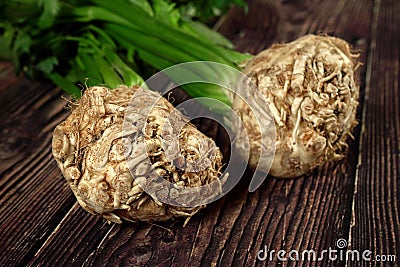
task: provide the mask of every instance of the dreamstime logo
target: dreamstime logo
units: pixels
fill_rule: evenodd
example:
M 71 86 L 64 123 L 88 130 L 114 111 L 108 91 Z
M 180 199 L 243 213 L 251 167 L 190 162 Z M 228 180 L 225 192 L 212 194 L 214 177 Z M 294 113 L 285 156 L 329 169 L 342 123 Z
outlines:
M 348 244 L 347 245 L 347 240 L 346 240 L 342 238 L 340 239 L 338 239 L 336 243 L 337 248 L 340 249 L 346 248 Z
M 160 138 L 162 150 L 169 162 L 184 161 L 179 168 L 187 172 L 198 172 L 208 168 L 215 158 L 213 151 L 203 151 L 198 160 L 192 160 L 186 159 L 180 154 L 179 141 L 182 130 L 188 121 L 201 117 L 211 119 L 221 125 L 228 134 L 230 141 L 231 160 L 227 164 L 220 178 L 208 184 L 196 187 L 178 185 L 170 182 L 161 176 L 154 170 L 144 179 L 137 179 L 135 167 L 137 162 L 145 160 L 148 167 L 152 165 L 148 155 L 143 133 L 149 125 L 149 115 L 162 96 L 158 94 L 148 94 L 147 90 L 157 91 L 165 95 L 173 89 L 179 86 L 195 83 L 207 84 L 225 93 L 228 98 L 236 97 L 241 99 L 252 111 L 261 133 L 261 143 L 268 138 L 268 144 L 274 144 L 266 149 L 261 149 L 259 158 L 263 160 L 263 172 L 256 168 L 250 184 L 249 190 L 254 191 L 266 178 L 265 166 L 271 166 L 275 150 L 275 126 L 273 118 L 269 112 L 267 101 L 258 90 L 252 90 L 255 94 L 249 94 L 247 88 L 256 86 L 247 76 L 235 69 L 220 63 L 202 61 L 200 62 L 190 62 L 176 65 L 157 73 L 147 80 L 135 93 L 127 109 L 124 120 L 123 133 L 123 143 L 128 144 L 133 142 L 133 138 L 136 142 L 135 153 L 125 153 L 125 157 L 132 175 L 146 193 L 161 202 L 175 206 L 194 207 L 204 205 L 216 200 L 231 190 L 238 182 L 245 172 L 250 154 L 250 141 L 243 123 L 237 113 L 228 105 L 223 102 L 213 98 L 205 97 L 190 99 L 180 104 L 175 108 L 182 111 L 189 120 L 173 120 L 178 117 L 171 112 L 165 120 Z M 241 132 L 241 149 L 240 154 L 244 160 L 232 162 L 232 158 L 240 153 L 234 145 L 237 129 Z M 210 114 L 199 116 L 195 107 L 194 100 L 210 107 Z M 165 76 L 171 78 L 176 84 L 165 89 Z M 188 203 L 184 201 L 189 196 L 197 196 L 196 201 Z M 225 113 L 223 118 L 214 111 L 223 109 Z M 171 198 L 171 188 L 174 192 L 175 197 Z M 235 125 L 235 133 L 231 129 L 231 125 Z M 266 125 L 270 125 L 268 131 L 264 129 Z M 262 110 L 252 108 L 262 106 Z M 144 99 L 147 105 L 143 107 Z M 139 134 L 133 137 L 132 133 Z M 261 121 L 264 127 L 260 127 Z
M 336 247 L 334 248 L 330 247 L 319 252 L 312 249 L 302 250 L 303 251 L 296 250 L 292 250 L 288 251 L 284 250 L 269 250 L 267 246 L 257 252 L 257 259 L 261 261 L 272 261 L 276 260 L 285 262 L 286 261 L 321 261 L 325 260 L 334 261 L 365 261 L 396 262 L 396 255 L 376 255 L 374 256 L 372 251 L 368 250 L 364 250 L 362 251 L 349 249 L 347 240 L 341 238 L 336 241 Z

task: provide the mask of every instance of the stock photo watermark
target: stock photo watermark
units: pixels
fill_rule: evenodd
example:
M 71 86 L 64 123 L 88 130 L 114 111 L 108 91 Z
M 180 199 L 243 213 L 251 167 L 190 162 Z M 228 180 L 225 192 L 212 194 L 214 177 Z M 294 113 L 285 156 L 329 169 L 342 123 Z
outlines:
M 262 169 L 258 165 L 250 181 L 249 190 L 251 192 L 257 189 L 266 178 L 275 155 L 276 133 L 275 124 L 266 99 L 247 76 L 233 68 L 220 63 L 202 61 L 179 64 L 165 69 L 152 76 L 136 91 L 127 108 L 123 126 L 123 143 L 128 145 L 125 151 L 125 158 L 132 177 L 137 177 L 138 155 L 142 155 L 140 159 L 147 166 L 153 166 L 150 159 L 149 146 L 137 140 L 144 140 L 145 132 L 140 130 L 151 128 L 151 112 L 158 104 L 163 95 L 167 95 L 174 88 L 194 83 L 200 83 L 210 85 L 206 90 L 220 90 L 227 99 L 236 99 L 250 108 L 260 135 L 259 161 L 262 162 Z M 217 99 L 206 97 L 198 97 L 194 99 L 189 99 L 176 106 L 176 110 L 171 112 L 165 119 L 159 140 L 167 162 L 172 162 L 176 168 L 181 171 L 201 173 L 211 166 L 216 156 L 216 151 L 208 149 L 206 144 L 199 144 L 198 150 L 193 147 L 199 155 L 195 160 L 187 157 L 181 153 L 182 149 L 180 140 L 185 126 L 192 120 L 199 118 L 205 118 L 216 122 L 227 132 L 230 142 L 231 157 L 239 154 L 244 160 L 235 162 L 231 161 L 227 162 L 220 174 L 220 178 L 206 184 L 195 186 L 187 186 L 174 183 L 168 180 L 153 169 L 145 179 L 135 179 L 136 183 L 148 194 L 153 198 L 165 204 L 184 207 L 195 207 L 205 205 L 217 200 L 229 192 L 241 179 L 247 167 L 250 156 L 250 138 L 246 128 L 237 111 L 229 105 Z M 210 111 L 207 115 L 199 116 L 195 106 L 196 101 L 208 107 Z M 165 75 L 175 82 L 171 86 L 165 87 Z M 149 96 L 147 88 L 162 93 Z M 131 143 L 135 143 L 135 151 L 128 149 Z M 224 110 L 224 116 L 219 116 L 217 110 Z M 176 115 L 177 110 L 184 114 L 185 118 Z M 143 106 L 143 100 L 148 104 Z
M 336 247 L 329 247 L 320 251 L 317 251 L 313 249 L 297 250 L 292 250 L 288 251 L 283 249 L 279 250 L 270 249 L 265 245 L 263 249 L 260 249 L 257 253 L 257 259 L 260 261 L 273 261 L 277 260 L 282 262 L 293 261 L 350 261 L 359 262 L 363 261 L 368 262 L 396 262 L 396 255 L 392 254 L 382 255 L 384 254 L 374 254 L 374 252 L 370 250 L 362 250 L 362 251 L 348 248 L 348 241 L 342 238 L 337 240 Z

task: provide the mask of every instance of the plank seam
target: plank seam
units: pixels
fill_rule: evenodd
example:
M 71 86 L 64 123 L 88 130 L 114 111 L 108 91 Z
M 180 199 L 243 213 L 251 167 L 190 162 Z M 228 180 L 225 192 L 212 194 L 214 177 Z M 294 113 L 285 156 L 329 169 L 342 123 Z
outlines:
M 52 233 L 49 236 L 44 242 L 40 248 L 35 254 L 31 261 L 31 262 L 33 261 L 42 253 L 46 246 L 53 238 L 57 233 L 61 226 L 73 211 L 80 207 L 77 201 L 71 208 L 68 212 L 54 229 Z M 31 266 L 31 263 L 29 263 L 28 266 Z
M 365 93 L 363 101 L 362 113 L 361 118 L 361 127 L 359 141 L 359 152 L 355 176 L 355 182 L 352 202 L 351 209 L 351 219 L 349 232 L 348 239 L 348 247 L 351 248 L 352 246 L 352 231 L 355 226 L 356 222 L 355 206 L 355 202 L 358 192 L 358 185 L 360 173 L 360 169 L 362 164 L 363 146 L 363 140 L 365 136 L 366 130 L 366 125 L 365 125 L 367 109 L 367 105 L 369 97 L 369 94 L 371 83 L 372 63 L 374 55 L 374 49 L 376 48 L 377 36 L 377 32 L 378 22 L 380 10 L 381 0 L 375 0 L 373 10 L 373 16 L 371 26 L 371 38 L 369 47 L 368 51 L 366 71 L 365 86 Z M 348 263 L 346 260 L 345 266 L 348 267 Z

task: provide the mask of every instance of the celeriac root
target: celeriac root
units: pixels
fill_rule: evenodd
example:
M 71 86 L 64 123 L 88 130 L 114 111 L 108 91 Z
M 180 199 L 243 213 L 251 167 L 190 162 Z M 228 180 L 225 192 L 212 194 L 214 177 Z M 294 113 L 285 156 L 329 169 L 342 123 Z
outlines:
M 351 54 L 348 44 L 339 38 L 324 36 L 307 35 L 287 44 L 275 45 L 257 55 L 247 63 L 243 71 L 256 85 L 266 99 L 268 107 L 276 124 L 276 147 L 275 156 L 269 173 L 274 177 L 289 178 L 298 177 L 327 162 L 343 158 L 344 150 L 347 146 L 346 140 L 357 123 L 355 117 L 358 104 L 359 89 L 354 78 L 355 64 L 354 60 L 356 56 Z M 259 159 L 258 152 L 262 146 L 267 150 L 269 143 L 262 140 L 259 128 L 248 106 L 235 97 L 232 104 L 245 123 L 251 142 L 250 166 L 256 168 Z M 261 159 L 259 168 L 268 172 L 269 166 L 265 166 Z M 239 88 L 239 90 L 252 90 L 248 88 Z M 238 130 L 239 139 L 243 134 Z M 241 142 L 237 142 L 240 151 Z M 266 107 L 257 107 L 261 109 Z
M 88 211 L 102 216 L 109 221 L 121 223 L 123 219 L 131 221 L 160 221 L 180 216 L 189 218 L 206 205 L 197 205 L 202 194 L 178 194 L 178 186 L 195 187 L 209 184 L 219 179 L 222 162 L 222 154 L 213 141 L 200 132 L 191 124 L 165 99 L 161 98 L 148 114 L 142 114 L 145 109 L 153 105 L 160 96 L 156 93 L 145 89 L 135 100 L 136 105 L 129 105 L 132 97 L 138 89 L 122 86 L 113 90 L 102 87 L 88 88 L 68 118 L 57 126 L 54 132 L 52 147 L 54 157 L 81 206 Z M 154 194 L 149 195 L 141 188 L 152 179 L 150 174 L 154 172 L 170 183 L 171 188 L 152 189 Z M 176 201 L 177 206 L 161 203 L 158 197 L 167 192 L 170 201 Z M 161 133 L 167 129 L 177 132 L 177 140 L 167 140 L 170 135 Z M 129 107 L 128 118 L 125 123 L 132 123 L 131 127 L 124 129 L 124 117 Z M 204 165 L 197 168 L 191 162 L 199 162 Z M 182 129 L 178 128 L 179 121 L 184 123 Z M 167 158 L 178 154 L 176 158 Z M 169 128 L 164 126 L 169 121 Z M 144 144 L 145 149 L 143 150 L 140 144 Z M 184 202 L 186 206 L 177 205 Z M 180 199 L 174 199 L 176 194 Z

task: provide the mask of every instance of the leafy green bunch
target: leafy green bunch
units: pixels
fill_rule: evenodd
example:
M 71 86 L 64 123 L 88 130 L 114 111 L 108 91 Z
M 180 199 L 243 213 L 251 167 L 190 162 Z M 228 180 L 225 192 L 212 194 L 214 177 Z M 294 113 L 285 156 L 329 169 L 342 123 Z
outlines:
M 172 2 L 165 0 L 114 0 L 110 1 L 96 0 L 10 0 L 0 3 L 0 59 L 11 61 L 16 69 L 34 78 L 44 77 L 51 80 L 72 96 L 79 97 L 81 93 L 80 88 L 83 85 L 89 86 L 103 84 L 111 88 L 123 84 L 128 86 L 140 85 L 149 74 L 149 68 L 160 70 L 179 63 L 200 60 L 217 62 L 238 68 L 239 63 L 250 57 L 234 51 L 231 43 L 220 34 L 210 29 L 194 18 L 207 18 L 226 9 L 232 1 L 196 1 L 192 2 L 180 1 Z M 186 85 L 185 90 L 194 97 L 207 95 L 227 103 L 227 97 L 214 86 L 195 87 Z M 242 0 L 234 0 L 233 2 L 243 5 Z

